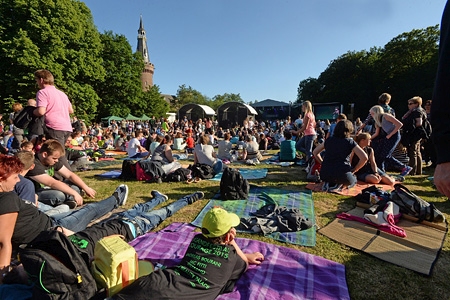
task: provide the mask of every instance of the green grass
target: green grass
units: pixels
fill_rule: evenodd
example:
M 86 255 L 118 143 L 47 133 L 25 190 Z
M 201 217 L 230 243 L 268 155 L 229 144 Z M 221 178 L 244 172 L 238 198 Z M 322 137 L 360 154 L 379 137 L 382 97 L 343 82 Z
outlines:
M 450 244 L 447 238 L 439 258 L 434 268 L 432 276 L 428 277 L 400 267 L 384 262 L 373 257 L 333 241 L 318 233 L 316 247 L 304 247 L 282 243 L 256 235 L 239 235 L 248 238 L 255 239 L 292 248 L 329 259 L 345 265 L 347 281 L 350 293 L 352 299 L 450 299 Z M 181 196 L 200 190 L 204 192 L 206 199 L 210 199 L 219 189 L 219 181 L 204 180 L 198 183 L 187 184 L 183 183 L 148 183 L 133 181 L 126 182 L 130 190 L 126 209 L 137 203 L 149 200 L 150 191 L 156 189 L 168 195 L 170 202 L 177 200 Z M 298 166 L 282 167 L 271 165 L 262 164 L 250 168 L 268 168 L 269 172 L 267 177 L 263 179 L 250 181 L 254 184 L 292 190 L 304 190 L 306 185 L 306 173 Z M 313 193 L 317 226 L 323 227 L 332 221 L 337 213 L 349 210 L 355 206 L 355 198 L 326 193 Z M 450 201 L 438 193 L 426 178 L 431 175 L 406 177 L 405 185 L 411 190 L 426 201 L 434 203 L 449 219 L 450 213 Z M 78 173 L 88 185 L 97 190 L 96 200 L 102 199 L 110 195 L 118 185 L 123 183 L 119 180 L 107 180 L 99 179 L 93 176 L 109 170 L 120 169 L 121 160 L 116 166 L 110 166 L 101 170 L 89 171 Z M 184 208 L 158 226 L 155 231 L 160 230 L 173 222 L 191 222 L 206 204 L 204 199 Z M 243 164 L 238 167 L 248 167 Z

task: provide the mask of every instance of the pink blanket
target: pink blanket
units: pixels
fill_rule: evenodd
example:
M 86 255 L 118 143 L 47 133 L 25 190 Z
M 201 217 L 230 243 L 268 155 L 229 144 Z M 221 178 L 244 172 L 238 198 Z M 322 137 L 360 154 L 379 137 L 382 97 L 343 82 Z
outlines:
M 289 248 L 243 238 L 237 238 L 236 242 L 244 252 L 251 252 L 260 251 L 265 257 L 265 261 L 259 266 L 251 265 L 247 271 L 237 283 L 233 292 L 218 297 L 218 299 L 328 299 L 350 299 L 346 282 L 344 265 L 326 259 Z M 161 231 L 147 234 L 139 237 L 130 243 L 136 250 L 140 259 L 150 260 L 154 264 L 158 262 L 169 267 L 179 263 L 185 252 L 193 236 L 199 233 L 192 231 L 196 228 L 188 224 L 174 223 Z

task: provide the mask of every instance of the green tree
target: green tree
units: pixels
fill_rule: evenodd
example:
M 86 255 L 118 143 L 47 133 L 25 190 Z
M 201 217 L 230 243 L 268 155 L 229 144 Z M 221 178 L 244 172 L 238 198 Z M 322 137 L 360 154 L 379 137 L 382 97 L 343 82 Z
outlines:
M 301 81 L 297 90 L 297 98 L 296 102 L 299 103 L 311 99 L 319 99 L 320 93 L 321 95 L 322 86 L 319 80 L 315 78 L 310 77 L 306 79 Z
M 166 113 L 169 112 L 170 107 L 168 103 L 164 100 L 163 96 L 161 96 L 159 88 L 157 85 L 154 85 L 149 89 L 141 94 L 143 95 L 142 99 L 142 103 L 146 103 L 146 107 L 141 110 L 135 109 L 138 113 L 137 115 L 139 116 L 145 113 L 149 116 L 166 117 Z
M 144 96 L 142 90 L 140 76 L 144 66 L 142 59 L 137 54 L 133 54 L 131 46 L 125 36 L 114 34 L 110 30 L 100 35 L 103 49 L 101 53 L 102 59 L 102 65 L 106 72 L 105 80 L 96 84 L 95 87 L 97 93 L 101 99 L 99 102 L 98 119 L 111 115 L 124 117 L 130 113 L 135 114 L 145 110 L 147 104 L 143 100 Z
M 172 104 L 172 108 L 176 110 L 187 104 L 193 103 L 197 104 L 206 105 L 209 100 L 208 96 L 203 95 L 198 91 L 192 88 L 191 86 L 187 87 L 183 84 L 184 85 L 179 86 L 176 96 L 177 102 Z
M 381 53 L 377 68 L 381 73 L 383 91 L 391 93 L 393 97 L 392 106 L 399 112 L 406 111 L 406 100 L 416 95 L 420 95 L 424 98 L 431 98 L 438 58 L 439 27 L 437 25 L 428 27 L 424 29 L 415 29 L 409 32 L 403 33 L 394 38 L 385 45 Z
M 102 81 L 104 76 L 104 70 L 101 64 L 100 52 L 102 48 L 99 34 L 93 22 L 92 16 L 90 11 L 83 2 L 72 0 L 0 0 L 0 64 L 3 74 L 0 80 L 0 99 L 25 99 L 33 97 L 37 90 L 34 80 L 33 73 L 36 69 L 44 68 L 50 70 L 55 78 L 55 84 L 67 93 L 73 103 L 76 113 L 85 118 L 90 118 L 95 114 L 99 98 L 92 86 L 97 81 Z
M 207 105 L 214 109 L 215 111 L 222 105 L 228 102 L 237 102 L 244 103 L 243 99 L 241 98 L 240 94 L 236 94 L 230 93 L 232 94 L 226 93 L 222 95 L 217 95 L 213 97 L 211 101 L 209 101 Z

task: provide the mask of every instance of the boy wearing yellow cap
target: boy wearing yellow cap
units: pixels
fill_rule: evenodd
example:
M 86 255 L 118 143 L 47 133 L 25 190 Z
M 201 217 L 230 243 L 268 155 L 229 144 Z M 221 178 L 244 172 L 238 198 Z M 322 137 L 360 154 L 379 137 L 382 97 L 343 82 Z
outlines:
M 248 264 L 260 264 L 264 259 L 263 255 L 259 252 L 244 254 L 235 241 L 236 231 L 234 227 L 239 225 L 240 221 L 238 216 L 218 207 L 214 207 L 205 216 L 202 223 L 202 233 L 195 236 L 192 240 L 180 264 L 172 268 L 162 269 L 140 278 L 132 284 L 114 296 L 113 299 L 131 299 L 135 300 L 152 298 L 153 299 L 191 299 L 195 300 L 202 299 L 215 299 L 218 295 L 232 291 L 235 283 L 247 268 Z

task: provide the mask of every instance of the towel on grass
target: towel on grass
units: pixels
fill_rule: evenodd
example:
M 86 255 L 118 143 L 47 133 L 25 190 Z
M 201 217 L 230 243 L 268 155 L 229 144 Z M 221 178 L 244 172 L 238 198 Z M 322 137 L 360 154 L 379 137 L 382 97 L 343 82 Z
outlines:
M 239 168 L 239 172 L 242 174 L 243 178 L 248 180 L 257 179 L 261 179 L 266 177 L 268 172 L 268 169 L 264 168 L 265 169 L 253 169 L 243 168 Z M 222 177 L 223 173 L 224 172 L 221 172 L 217 174 L 210 180 L 219 181 L 220 181 Z
M 333 193 L 346 196 L 356 196 L 361 193 L 363 189 L 367 188 L 370 186 L 376 186 L 376 187 L 389 192 L 395 189 L 394 188 L 394 187 L 389 185 L 381 184 L 369 184 L 364 182 L 358 181 L 356 185 L 353 187 L 349 189 L 350 188 L 344 188 L 340 191 L 334 191 Z M 311 182 L 306 185 L 306 188 L 312 191 L 317 192 L 323 192 L 322 190 L 323 182 L 317 183 Z
M 211 200 L 208 203 L 192 223 L 195 226 L 200 227 L 204 216 L 213 206 L 220 206 L 230 212 L 236 213 L 241 218 L 249 217 L 251 212 L 255 212 L 265 205 L 275 203 L 280 206 L 284 206 L 289 209 L 294 208 L 299 209 L 308 220 L 315 224 L 314 207 L 311 191 L 294 191 L 271 188 L 251 186 L 248 200 L 232 200 L 224 201 L 220 200 L 220 194 L 218 194 Z M 307 246 L 315 246 L 316 238 L 315 225 L 312 228 L 296 232 L 275 232 L 266 236 L 276 240 L 298 245 Z
M 340 299 L 350 299 L 345 276 L 345 266 L 329 260 L 293 249 L 244 238 L 237 238 L 236 242 L 243 251 L 249 253 L 259 251 L 264 255 L 265 259 L 260 266 L 251 265 L 237 282 L 233 292 L 221 295 L 216 299 Z M 187 224 L 174 223 L 161 231 L 144 235 L 137 238 L 130 243 L 136 250 L 140 259 L 144 259 L 170 267 L 178 264 L 184 255 L 189 244 L 196 232 L 193 232 L 194 227 Z

